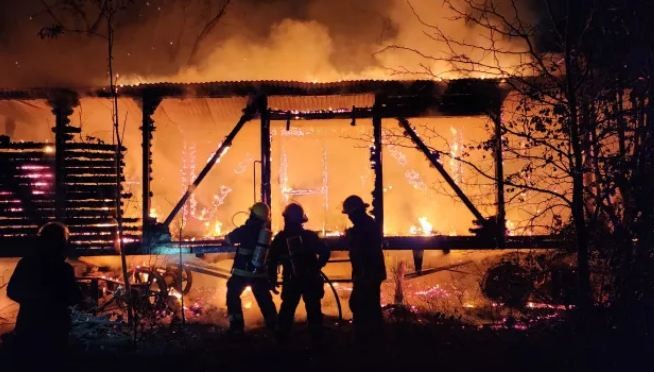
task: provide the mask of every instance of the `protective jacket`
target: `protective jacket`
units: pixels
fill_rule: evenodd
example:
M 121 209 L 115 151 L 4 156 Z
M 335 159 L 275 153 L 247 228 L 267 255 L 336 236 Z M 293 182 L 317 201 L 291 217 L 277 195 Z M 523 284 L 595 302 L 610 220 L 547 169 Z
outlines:
M 267 270 L 256 271 L 252 264 L 252 260 L 262 228 L 268 230 L 265 221 L 252 216 L 244 224 L 227 235 L 227 243 L 237 245 L 237 250 L 232 269 L 232 275 L 228 281 L 226 299 L 231 331 L 242 332 L 244 328 L 244 320 L 241 301 L 240 297 L 247 287 L 250 287 L 264 318 L 266 325 L 269 329 L 274 329 L 276 325 L 277 312 L 270 291 L 270 284 L 266 278 Z
M 256 218 L 252 217 L 247 220 L 245 224 L 237 228 L 226 236 L 227 243 L 238 246 L 232 269 L 232 274 L 237 276 L 248 277 L 259 277 L 266 278 L 266 270 L 259 273 L 253 273 L 252 268 L 250 264 L 252 259 L 255 248 L 256 248 L 260 230 L 267 229 L 265 222 Z
M 330 255 L 330 251 L 315 232 L 303 229 L 301 225 L 299 226 L 288 226 L 282 231 L 277 234 L 273 240 L 269 254 L 269 260 L 268 267 L 270 280 L 276 280 L 277 270 L 278 265 L 281 264 L 283 270 L 282 275 L 284 284 L 292 280 L 301 280 L 320 275 L 320 269 L 328 262 Z
M 380 282 L 386 279 L 386 272 L 382 248 L 382 234 L 378 226 L 372 217 L 366 214 L 362 214 L 355 219 L 353 227 L 349 228 L 346 232 L 346 239 L 349 249 L 350 258 L 352 266 L 352 277 L 354 281 L 362 280 Z
M 81 292 L 75 280 L 73 268 L 63 260 L 51 259 L 29 256 L 20 260 L 8 284 L 7 293 L 8 297 L 20 304 L 15 331 L 19 336 L 24 337 L 32 342 L 63 342 L 66 338 L 71 326 L 70 311 L 69 306 L 76 304 L 81 300 Z

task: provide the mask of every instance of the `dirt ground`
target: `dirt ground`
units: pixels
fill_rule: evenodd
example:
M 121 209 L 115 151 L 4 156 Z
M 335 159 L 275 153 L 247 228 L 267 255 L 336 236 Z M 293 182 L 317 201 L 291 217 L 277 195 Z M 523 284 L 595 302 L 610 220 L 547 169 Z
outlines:
M 426 268 L 440 267 L 469 262 L 459 270 L 445 270 L 419 277 L 406 279 L 403 283 L 405 306 L 389 305 L 385 312 L 386 319 L 385 338 L 374 345 L 358 345 L 353 342 L 351 323 L 336 319 L 335 295 L 328 291 L 323 301 L 323 310 L 327 316 L 325 340 L 319 348 L 312 345 L 304 323 L 303 305 L 299 307 L 295 333 L 287 343 L 281 344 L 268 332 L 260 328 L 261 318 L 250 293 L 242 295 L 248 328 L 244 338 L 234 338 L 226 334 L 226 316 L 224 306 L 224 280 L 197 274 L 186 303 L 188 322 L 184 325 L 159 320 L 137 331 L 136 343 L 122 322 L 74 311 L 69 371 L 92 372 L 163 371 L 372 371 L 611 371 L 654 370 L 652 362 L 646 359 L 654 350 L 654 342 L 635 339 L 612 328 L 609 318 L 601 314 L 585 321 L 582 329 L 574 318 L 575 311 L 532 302 L 521 312 L 497 306 L 481 296 L 479 289 L 480 274 L 496 256 L 461 253 L 448 255 L 435 254 L 425 255 Z M 0 334 L 13 328 L 13 317 L 17 306 L 0 294 Z M 10 345 L 0 340 L 0 372 L 10 371 Z M 343 306 L 345 320 L 350 318 L 347 305 L 350 287 L 344 284 L 334 288 Z M 397 294 L 396 284 L 390 279 L 383 287 L 382 303 L 390 304 Z M 5 283 L 13 269 L 14 261 L 7 261 L 0 273 Z M 411 261 L 398 255 L 389 258 L 389 267 L 396 267 L 395 261 Z M 343 274 L 336 264 L 330 273 L 337 277 Z M 43 371 L 51 371 L 46 359 L 44 365 Z M 217 261 L 216 265 L 228 265 L 229 261 Z M 33 350 L 37 360 L 41 352 Z
M 647 345 L 628 342 L 611 332 L 595 329 L 583 336 L 569 319 L 561 319 L 525 330 L 508 326 L 494 329 L 466 326 L 453 319 L 437 315 L 419 316 L 401 309 L 387 312 L 385 338 L 374 344 L 360 345 L 353 343 L 351 323 L 328 319 L 326 337 L 320 347 L 312 346 L 304 324 L 297 324 L 293 336 L 288 342 L 280 344 L 273 336 L 263 329 L 253 329 L 238 339 L 228 335 L 224 328 L 213 325 L 199 324 L 156 326 L 140 333 L 136 345 L 130 343 L 128 338 L 118 342 L 102 337 L 90 343 L 75 343 L 71 355 L 70 371 L 245 371 L 438 371 L 577 371 L 650 370 L 639 357 L 645 355 Z M 6 346 L 0 350 L 1 366 L 7 366 L 8 350 Z

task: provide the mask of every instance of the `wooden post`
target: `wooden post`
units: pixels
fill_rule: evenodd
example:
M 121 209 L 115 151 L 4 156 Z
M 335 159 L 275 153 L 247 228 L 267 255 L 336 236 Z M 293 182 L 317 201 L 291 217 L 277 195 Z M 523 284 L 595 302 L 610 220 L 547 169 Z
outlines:
M 383 184 L 382 150 L 382 118 L 380 97 L 376 97 L 372 112 L 373 116 L 372 120 L 373 128 L 373 145 L 371 148 L 371 154 L 370 159 L 371 163 L 371 167 L 374 171 L 375 176 L 374 187 L 372 194 L 372 212 L 376 222 L 383 235 L 384 223 L 384 207 Z
M 65 181 L 66 175 L 66 170 L 65 166 L 67 142 L 74 137 L 71 133 L 79 133 L 79 128 L 70 126 L 69 116 L 73 113 L 74 109 L 79 103 L 76 93 L 67 91 L 58 91 L 48 101 L 55 116 L 55 126 L 52 130 L 55 134 L 55 219 L 63 222 L 66 217 L 66 185 Z
M 259 103 L 259 110 L 261 121 L 261 197 L 261 201 L 271 207 L 271 135 L 270 120 L 268 111 L 267 98 L 266 96 L 261 96 Z
M 152 154 L 151 150 L 153 135 L 155 128 L 152 116 L 161 101 L 161 97 L 145 93 L 142 97 L 142 124 L 141 128 L 142 134 L 142 241 L 144 246 L 148 247 L 148 253 L 150 246 L 150 228 L 155 221 L 151 221 L 150 215 L 152 194 L 151 190 L 152 172 Z

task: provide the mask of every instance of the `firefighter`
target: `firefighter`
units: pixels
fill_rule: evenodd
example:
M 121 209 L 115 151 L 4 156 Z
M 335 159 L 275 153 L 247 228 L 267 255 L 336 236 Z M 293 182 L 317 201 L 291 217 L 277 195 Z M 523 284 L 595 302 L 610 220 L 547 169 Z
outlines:
M 272 234 L 269 228 L 270 216 L 270 208 L 264 203 L 259 202 L 254 204 L 250 209 L 250 214 L 245 224 L 237 228 L 226 236 L 227 243 L 237 247 L 232 270 L 232 275 L 227 283 L 227 306 L 230 325 L 229 331 L 233 334 L 243 334 L 244 322 L 240 296 L 246 288 L 250 287 L 264 318 L 266 327 L 271 330 L 275 328 L 277 315 L 275 306 L 270 291 L 275 289 L 268 280 L 265 262 L 267 252 Z
M 324 284 L 320 269 L 328 262 L 330 255 L 330 251 L 315 232 L 304 230 L 303 225 L 308 219 L 301 205 L 292 202 L 284 209 L 283 216 L 285 224 L 284 229 L 276 235 L 272 243 L 269 258 L 269 277 L 271 282 L 276 283 L 278 265 L 282 265 L 282 279 L 283 287 L 281 296 L 282 300 L 278 322 L 278 338 L 282 341 L 286 339 L 290 331 L 300 298 L 304 300 L 307 316 L 307 320 L 313 343 L 321 342 L 323 328 L 323 315 L 321 311 L 321 300 L 324 294 Z
M 71 312 L 69 307 L 81 302 L 81 292 L 76 282 L 72 266 L 65 261 L 68 249 L 69 231 L 65 225 L 57 222 L 49 222 L 40 228 L 37 234 L 35 254 L 24 257 L 18 263 L 8 283 L 7 292 L 8 297 L 20 305 L 14 332 L 17 349 L 17 363 L 21 370 L 30 370 L 37 361 L 33 360 L 31 354 L 36 350 L 45 355 L 54 371 L 62 367 L 68 346 L 68 336 L 71 326 Z
M 386 272 L 382 247 L 382 234 L 381 230 L 375 221 L 367 212 L 368 206 L 359 196 L 353 195 L 346 198 L 343 203 L 343 213 L 347 215 L 354 226 L 346 230 L 346 241 L 348 246 L 352 269 L 353 288 L 349 303 L 352 312 L 355 337 L 359 342 L 364 343 L 378 340 L 383 333 L 383 318 L 380 301 L 380 294 L 381 284 L 386 278 Z

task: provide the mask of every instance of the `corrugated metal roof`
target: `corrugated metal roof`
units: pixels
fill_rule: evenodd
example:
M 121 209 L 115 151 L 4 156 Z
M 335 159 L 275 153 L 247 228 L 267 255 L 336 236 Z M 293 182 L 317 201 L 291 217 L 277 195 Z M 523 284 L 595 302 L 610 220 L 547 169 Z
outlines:
M 420 115 L 427 113 L 438 112 L 442 115 L 472 115 L 484 113 L 497 108 L 501 103 L 505 85 L 501 85 L 498 80 L 486 79 L 459 79 L 447 81 L 419 80 L 361 80 L 330 82 L 266 81 L 237 81 L 190 83 L 162 82 L 123 86 L 118 87 L 120 97 L 138 99 L 145 96 L 172 99 L 250 97 L 261 95 L 268 96 L 269 107 L 278 110 L 323 110 L 332 108 L 371 107 L 377 96 L 381 98 L 378 102 L 393 115 L 406 113 Z M 36 88 L 38 89 L 0 91 L 0 100 L 27 100 L 32 99 L 65 100 L 88 97 L 111 97 L 108 88 L 85 88 L 73 89 L 51 88 Z
M 468 79 L 446 81 L 422 80 L 359 80 L 327 82 L 278 81 L 274 80 L 244 81 L 200 82 L 191 83 L 169 82 L 158 82 L 119 86 L 119 91 L 122 96 L 130 96 L 139 97 L 146 93 L 158 94 L 164 97 L 215 97 L 248 96 L 254 94 L 281 95 L 289 95 L 293 96 L 304 95 L 375 94 L 440 94 L 453 82 L 467 82 L 473 84 L 482 84 L 488 86 L 496 83 L 496 80 Z M 109 88 L 68 88 L 54 87 L 52 88 L 38 88 L 19 90 L 8 89 L 0 91 L 0 99 L 26 99 L 47 98 L 65 91 L 76 92 L 80 97 L 91 96 L 109 96 Z

